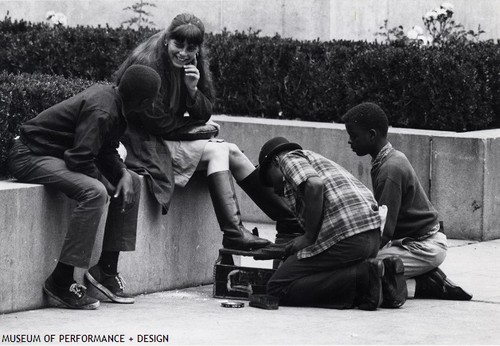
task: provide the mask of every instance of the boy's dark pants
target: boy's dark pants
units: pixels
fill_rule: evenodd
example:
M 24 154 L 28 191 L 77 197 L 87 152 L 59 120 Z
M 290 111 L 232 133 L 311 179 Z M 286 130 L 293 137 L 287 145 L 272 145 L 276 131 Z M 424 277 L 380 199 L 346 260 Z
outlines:
M 105 212 L 109 199 L 106 189 L 101 182 L 84 174 L 69 170 L 66 166 L 65 161 L 56 157 L 35 155 L 20 140 L 16 140 L 9 154 L 8 163 L 9 169 L 16 179 L 22 182 L 43 184 L 62 192 L 78 203 L 71 216 L 68 229 L 64 241 L 59 261 L 63 263 L 77 267 L 88 268 L 101 216 Z M 129 171 L 132 176 L 135 195 L 134 202 L 122 213 L 121 197 L 116 199 L 112 198 L 109 205 L 103 242 L 103 251 L 135 251 L 137 217 L 140 195 L 140 178 L 136 173 Z M 116 187 L 119 179 L 101 170 L 102 174 Z
M 376 257 L 380 242 L 380 229 L 375 229 L 345 239 L 317 255 L 299 260 L 296 255 L 289 256 L 267 283 L 267 293 L 280 298 L 280 305 L 307 306 L 317 306 L 341 309 L 353 307 L 356 293 L 356 273 L 358 265 L 366 259 Z

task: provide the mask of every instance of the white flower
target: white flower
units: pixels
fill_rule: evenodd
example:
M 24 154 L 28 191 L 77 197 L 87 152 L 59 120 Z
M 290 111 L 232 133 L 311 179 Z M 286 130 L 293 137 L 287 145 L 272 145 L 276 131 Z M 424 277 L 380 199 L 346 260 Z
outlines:
M 408 38 L 414 40 L 412 39 L 417 39 L 418 35 L 419 36 L 418 32 L 412 29 L 407 32 L 407 36 Z
M 424 35 L 419 35 L 417 38 L 417 40 L 421 42 L 422 45 L 427 45 L 433 41 L 431 41 L 430 41 L 428 37 Z M 430 39 L 432 40 L 432 38 Z
M 67 18 L 63 13 L 59 12 L 55 13 L 57 12 L 51 10 L 46 13 L 46 20 L 52 25 L 66 25 L 67 23 Z
M 439 9 L 437 9 L 436 12 L 438 17 L 441 16 L 445 16 L 447 15 L 447 11 L 445 9 L 441 8 Z
M 431 10 L 433 11 L 429 11 L 424 15 L 424 19 L 427 21 L 431 21 L 437 19 L 438 16 L 435 10 Z
M 49 20 L 56 14 L 55 11 L 51 11 L 53 10 L 47 12 L 45 18 L 46 16 L 46 20 Z
M 419 34 L 417 35 L 422 35 L 424 31 L 423 30 L 420 26 L 416 25 L 411 28 Z
M 67 23 L 67 17 L 62 13 L 59 12 L 55 14 L 52 19 L 52 23 L 55 25 L 66 25 Z
M 443 9 L 450 12 L 453 12 L 454 8 L 453 4 L 447 2 L 442 4 L 441 5 L 441 9 Z

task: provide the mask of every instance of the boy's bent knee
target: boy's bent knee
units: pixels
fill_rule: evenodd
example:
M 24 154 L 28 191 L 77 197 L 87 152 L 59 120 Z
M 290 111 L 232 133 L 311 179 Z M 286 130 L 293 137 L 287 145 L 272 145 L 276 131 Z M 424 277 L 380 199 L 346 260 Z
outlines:
M 95 206 L 104 206 L 108 202 L 109 198 L 108 193 L 104 185 L 97 180 L 96 183 L 85 187 L 77 200 L 82 203 L 91 204 Z
M 268 282 L 266 286 L 266 293 L 269 295 L 276 297 L 280 297 L 285 289 L 286 284 L 281 283 L 278 281 L 271 278 Z
M 436 268 L 441 265 L 444 261 L 446 257 L 447 252 L 446 250 L 442 250 L 442 251 L 437 252 L 434 257 L 433 256 L 431 263 L 429 264 L 435 268 Z

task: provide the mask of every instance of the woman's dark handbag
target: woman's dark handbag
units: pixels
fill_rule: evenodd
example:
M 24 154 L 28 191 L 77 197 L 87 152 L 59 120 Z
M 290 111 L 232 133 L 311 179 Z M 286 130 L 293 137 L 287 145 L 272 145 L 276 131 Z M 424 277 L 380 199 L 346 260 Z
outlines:
M 219 125 L 210 121 L 204 124 L 197 124 L 184 127 L 177 130 L 173 133 L 164 136 L 164 139 L 174 141 L 178 140 L 183 141 L 189 141 L 205 139 L 210 139 L 217 136 L 219 131 Z

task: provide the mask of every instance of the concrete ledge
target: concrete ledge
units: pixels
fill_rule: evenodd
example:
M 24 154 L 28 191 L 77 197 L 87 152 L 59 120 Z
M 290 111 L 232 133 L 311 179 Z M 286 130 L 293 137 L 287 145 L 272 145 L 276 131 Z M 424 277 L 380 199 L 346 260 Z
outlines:
M 389 140 L 407 155 L 444 222 L 445 231 L 449 238 L 473 240 L 500 239 L 500 180 L 497 173 L 500 169 L 500 162 L 496 158 L 500 149 L 500 130 L 459 133 L 390 128 Z M 142 184 L 136 252 L 122 253 L 119 270 L 127 280 L 127 288 L 135 294 L 186 287 L 213 282 L 212 273 L 222 236 L 217 223 L 203 173 L 197 173 L 185 188 L 176 190 L 169 213 L 165 216 Z M 0 181 L 0 313 L 5 313 L 42 307 L 46 304 L 42 289 L 43 282 L 53 269 L 57 261 L 70 214 L 74 205 L 67 197 L 43 186 Z M 253 162 L 257 163 L 260 146 L 273 136 L 284 136 L 341 164 L 370 187 L 370 158 L 354 156 L 347 144 L 348 137 L 343 125 L 336 124 L 273 120 L 256 118 L 214 116 L 213 119 L 222 125 L 220 137 L 237 144 Z M 270 221 L 238 187 L 243 220 L 258 222 Z M 100 252 L 104 219 L 100 226 L 101 232 L 95 245 L 92 264 L 97 261 Z M 78 270 L 76 279 L 82 282 L 83 270 Z
M 142 184 L 136 252 L 123 252 L 120 256 L 119 271 L 126 278 L 128 290 L 135 294 L 146 293 L 205 284 L 213 282 L 213 268 L 222 239 L 203 174 L 198 172 L 185 188 L 176 190 L 169 213 L 161 216 L 161 209 Z M 43 307 L 46 303 L 42 290 L 43 282 L 53 269 L 57 261 L 68 222 L 74 203 L 62 194 L 40 185 L 0 181 L 0 314 Z M 94 249 L 92 264 L 97 261 L 100 254 L 104 224 L 104 216 Z M 77 270 L 76 279 L 82 283 L 84 270 Z
M 389 128 L 389 139 L 394 146 L 405 153 L 414 167 L 431 200 L 438 210 L 445 227 L 445 232 L 449 238 L 475 240 L 488 240 L 500 238 L 500 180 L 498 174 L 500 170 L 500 161 L 497 156 L 500 151 L 500 130 L 489 130 L 464 133 L 393 128 Z M 257 164 L 259 151 L 264 142 L 275 136 L 283 136 L 325 156 L 344 166 L 364 183 L 371 188 L 370 167 L 370 157 L 356 157 L 347 144 L 348 137 L 343 124 L 325 123 L 227 116 L 219 115 L 211 118 L 222 126 L 219 137 L 237 144 L 245 153 L 253 163 Z M 242 212 L 246 220 L 269 220 L 240 190 L 238 195 L 241 200 Z

